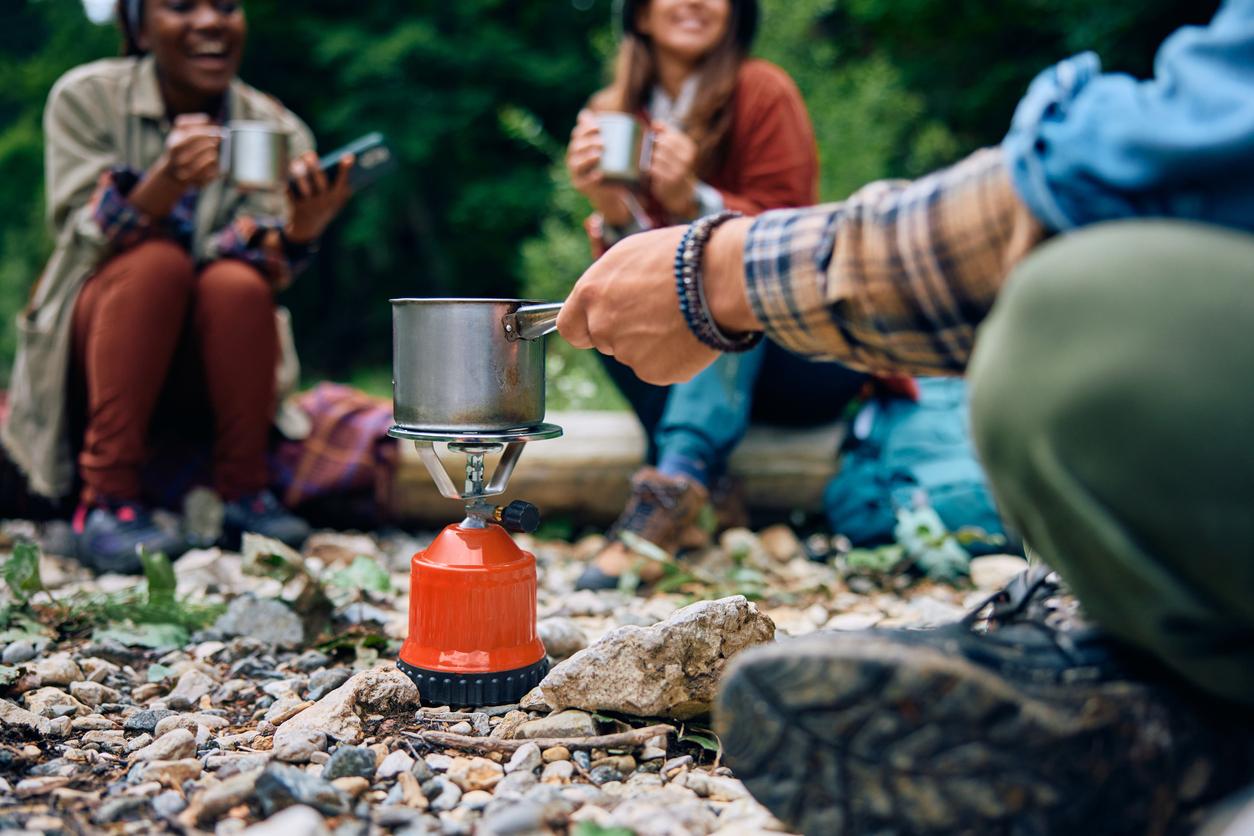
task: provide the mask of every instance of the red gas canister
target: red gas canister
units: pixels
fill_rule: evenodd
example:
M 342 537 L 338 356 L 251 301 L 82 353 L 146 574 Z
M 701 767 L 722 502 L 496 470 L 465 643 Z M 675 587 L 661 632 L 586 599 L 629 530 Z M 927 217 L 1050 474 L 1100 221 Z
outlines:
M 446 526 L 428 548 L 415 554 L 411 562 L 411 589 L 408 636 L 401 649 L 398 667 L 416 682 L 423 702 L 459 706 L 504 705 L 518 700 L 541 681 L 548 669 L 547 655 L 536 631 L 536 565 L 534 555 L 519 548 L 501 526 L 489 523 L 482 527 Z

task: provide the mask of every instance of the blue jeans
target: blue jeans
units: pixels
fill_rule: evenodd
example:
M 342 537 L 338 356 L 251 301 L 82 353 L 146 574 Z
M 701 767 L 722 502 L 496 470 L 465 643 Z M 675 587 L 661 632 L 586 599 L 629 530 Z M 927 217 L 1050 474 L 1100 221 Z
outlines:
M 608 372 L 633 407 L 644 429 L 648 443 L 648 461 L 667 470 L 667 463 L 683 462 L 680 470 L 710 486 L 723 474 L 731 453 L 746 434 L 751 419 L 766 423 L 799 426 L 815 425 L 837 420 L 870 377 L 835 363 L 811 361 L 790 353 L 766 339 L 752 352 L 724 355 L 690 381 L 665 388 L 640 381 L 630 369 L 610 357 L 602 357 Z

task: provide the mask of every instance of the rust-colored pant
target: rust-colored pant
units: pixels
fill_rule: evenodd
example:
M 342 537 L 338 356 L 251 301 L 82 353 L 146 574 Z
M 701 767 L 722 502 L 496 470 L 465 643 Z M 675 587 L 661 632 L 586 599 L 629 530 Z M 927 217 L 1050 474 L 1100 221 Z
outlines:
M 85 429 L 79 461 L 84 501 L 140 499 L 140 470 L 145 461 L 150 425 L 160 396 L 198 400 L 213 414 L 213 486 L 228 500 L 262 489 L 267 484 L 266 444 L 275 403 L 275 372 L 279 348 L 271 287 L 256 269 L 236 259 L 214 262 L 197 271 L 191 257 L 174 242 L 153 239 L 113 258 L 87 281 L 76 303 L 73 326 L 76 375 L 85 387 Z

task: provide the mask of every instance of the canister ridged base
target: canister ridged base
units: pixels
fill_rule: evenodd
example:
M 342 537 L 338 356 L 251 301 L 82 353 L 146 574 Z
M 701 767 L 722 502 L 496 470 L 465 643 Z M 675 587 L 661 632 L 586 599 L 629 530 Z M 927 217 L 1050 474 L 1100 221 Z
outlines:
M 518 701 L 541 681 L 549 670 L 549 662 L 546 655 L 532 665 L 512 670 L 472 674 L 458 674 L 420 669 L 398 658 L 396 666 L 416 684 L 422 704 L 427 705 L 446 705 L 456 707 L 473 707 L 507 705 Z

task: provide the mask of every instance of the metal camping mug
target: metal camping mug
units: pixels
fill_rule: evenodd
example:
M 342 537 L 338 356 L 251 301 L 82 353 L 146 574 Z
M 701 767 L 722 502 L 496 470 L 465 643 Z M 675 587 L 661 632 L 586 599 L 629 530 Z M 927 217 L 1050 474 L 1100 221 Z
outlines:
M 390 300 L 393 313 L 394 419 L 401 427 L 426 431 L 474 432 L 498 432 L 541 424 L 545 414 L 545 341 L 541 338 L 554 330 L 561 303 L 542 304 L 520 300 L 399 298 Z
M 596 113 L 603 146 L 600 167 L 606 179 L 619 182 L 634 183 L 639 181 L 642 171 L 647 170 L 652 143 L 652 132 L 646 131 L 640 119 L 631 114 L 616 112 Z
M 286 134 L 261 121 L 230 121 L 221 132 L 220 171 L 240 191 L 275 191 L 284 187 L 288 179 L 288 150 Z

